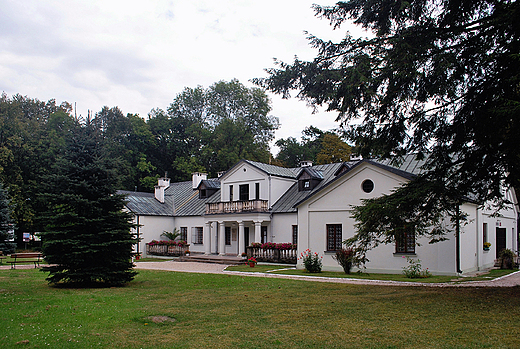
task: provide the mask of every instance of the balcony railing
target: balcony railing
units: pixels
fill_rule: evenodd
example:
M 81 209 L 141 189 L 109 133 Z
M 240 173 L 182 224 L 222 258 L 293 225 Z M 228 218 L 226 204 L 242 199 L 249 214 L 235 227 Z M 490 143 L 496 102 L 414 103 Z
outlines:
M 254 247 L 249 246 L 246 247 L 247 257 L 249 258 L 253 257 L 259 262 L 283 263 L 286 264 L 296 264 L 297 260 L 297 250 L 295 249 L 284 250 L 274 249 L 265 249 Z
M 146 251 L 147 255 L 173 256 L 184 256 L 190 245 L 179 246 L 157 245 L 151 245 L 147 243 L 146 246 Z
M 206 204 L 206 214 L 222 214 L 231 213 L 254 212 L 256 213 L 261 212 L 268 212 L 269 209 L 267 200 L 252 200 L 248 201 L 236 201 L 226 202 L 210 203 Z

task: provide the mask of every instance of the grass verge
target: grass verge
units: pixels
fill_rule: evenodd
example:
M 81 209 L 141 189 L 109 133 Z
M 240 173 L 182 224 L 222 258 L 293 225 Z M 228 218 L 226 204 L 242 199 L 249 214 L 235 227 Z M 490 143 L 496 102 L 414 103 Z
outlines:
M 452 282 L 456 283 L 470 281 L 478 281 L 491 280 L 519 270 L 507 270 L 493 269 L 486 273 L 473 277 L 467 277 L 445 276 L 437 275 L 426 278 L 421 278 L 413 279 L 407 278 L 402 274 L 388 274 L 366 273 L 356 273 L 346 274 L 343 272 L 338 272 L 324 271 L 320 273 L 310 273 L 305 270 L 292 268 L 286 265 L 268 265 L 258 264 L 253 268 L 246 265 L 229 266 L 226 270 L 232 271 L 249 272 L 278 274 L 335 278 L 369 279 L 374 280 L 395 281 L 412 282 L 435 283 L 441 283 Z
M 452 348 L 509 348 L 517 346 L 520 333 L 518 319 L 520 315 L 520 288 L 457 288 L 401 287 L 350 285 L 228 275 L 182 273 L 141 270 L 135 280 L 123 288 L 76 289 L 56 288 L 46 285 L 44 273 L 32 270 L 5 270 L 0 272 L 0 340 L 3 348 L 72 348 L 252 348 Z

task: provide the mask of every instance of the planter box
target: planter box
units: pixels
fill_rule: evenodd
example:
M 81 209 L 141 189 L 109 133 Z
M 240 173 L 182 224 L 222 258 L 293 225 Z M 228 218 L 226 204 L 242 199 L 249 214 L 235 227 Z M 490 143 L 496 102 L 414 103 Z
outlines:
M 189 250 L 189 244 L 182 246 L 177 246 L 161 245 L 155 244 L 157 245 L 149 245 L 147 242 L 146 247 L 146 251 L 147 255 L 170 256 L 184 256 L 187 250 Z

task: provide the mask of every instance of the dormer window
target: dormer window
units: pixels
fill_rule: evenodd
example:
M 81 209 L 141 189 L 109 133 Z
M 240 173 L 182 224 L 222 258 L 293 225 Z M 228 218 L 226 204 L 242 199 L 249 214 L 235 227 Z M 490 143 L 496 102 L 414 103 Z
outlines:
M 205 199 L 210 197 L 216 192 L 220 189 L 220 182 L 213 180 L 202 180 L 198 186 L 199 198 L 200 199 Z
M 323 179 L 323 175 L 321 171 L 311 168 L 303 168 L 298 178 L 298 191 L 309 191 L 315 188 Z

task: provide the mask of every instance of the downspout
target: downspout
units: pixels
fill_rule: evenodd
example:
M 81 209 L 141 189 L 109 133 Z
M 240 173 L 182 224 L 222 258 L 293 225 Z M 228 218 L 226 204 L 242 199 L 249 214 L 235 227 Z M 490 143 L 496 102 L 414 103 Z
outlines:
M 480 251 L 479 246 L 483 246 L 483 242 L 481 243 L 479 243 L 479 237 L 483 235 L 479 231 L 480 224 L 479 223 L 479 209 L 477 205 L 476 212 L 476 232 L 477 236 L 476 237 L 476 253 L 477 269 L 479 272 L 480 268 Z
M 140 248 L 139 250 L 140 242 L 140 234 L 139 230 L 140 226 L 139 221 L 140 223 L 140 217 L 141 216 L 137 215 L 137 225 L 136 229 L 137 235 L 137 253 L 139 256 Z
M 460 207 L 458 203 L 456 206 L 456 265 L 457 273 L 462 273 L 461 269 L 460 252 Z

